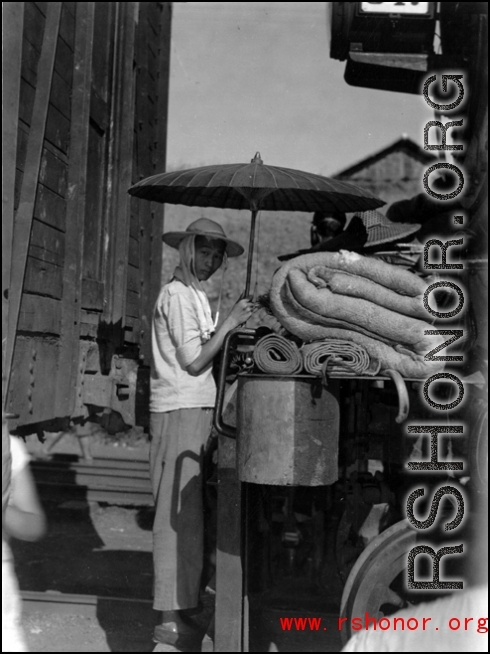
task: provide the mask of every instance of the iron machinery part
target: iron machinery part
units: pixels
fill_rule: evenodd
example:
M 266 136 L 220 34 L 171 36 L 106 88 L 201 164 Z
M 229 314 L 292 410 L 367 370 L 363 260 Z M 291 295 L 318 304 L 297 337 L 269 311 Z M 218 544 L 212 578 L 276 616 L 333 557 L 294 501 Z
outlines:
M 344 509 L 336 530 L 335 549 L 335 557 L 340 578 L 345 583 L 351 570 L 360 554 L 372 540 L 400 519 L 400 515 L 395 506 L 395 496 L 381 474 L 376 471 L 376 474 L 366 473 L 359 473 L 356 479 L 349 481 L 345 489 Z
M 236 440 L 236 428 L 226 424 L 223 419 L 223 409 L 226 386 L 226 381 L 231 345 L 233 340 L 238 339 L 238 337 L 243 336 L 254 339 L 256 331 L 252 329 L 238 328 L 229 332 L 225 338 L 219 371 L 218 382 L 216 405 L 214 415 L 214 427 L 218 433 Z
M 399 405 L 399 411 L 397 416 L 395 419 L 398 424 L 402 423 L 407 419 L 410 406 L 408 393 L 405 382 L 403 378 L 398 371 L 392 370 L 391 369 L 384 372 L 394 381 L 398 393 Z
M 416 545 L 417 532 L 410 525 L 406 519 L 396 523 L 373 540 L 360 555 L 350 573 L 344 588 L 341 603 L 340 617 L 347 619 L 341 632 L 342 642 L 344 646 L 352 635 L 351 626 L 352 617 L 363 616 L 368 612 L 370 617 L 378 619 L 385 615 L 383 607 L 389 606 L 396 610 L 404 608 L 407 604 L 406 600 L 391 587 L 396 578 L 406 569 L 408 552 Z

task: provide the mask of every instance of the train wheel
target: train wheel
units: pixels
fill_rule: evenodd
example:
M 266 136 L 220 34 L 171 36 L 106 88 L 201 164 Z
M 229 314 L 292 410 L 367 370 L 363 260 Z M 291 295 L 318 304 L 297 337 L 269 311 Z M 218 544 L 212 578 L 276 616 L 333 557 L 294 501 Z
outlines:
M 373 540 L 363 551 L 352 568 L 344 588 L 341 604 L 341 617 L 348 619 L 343 625 L 341 634 L 344 645 L 352 634 L 351 629 L 351 621 L 354 616 L 364 618 L 366 611 L 372 617 L 378 619 L 407 606 L 408 602 L 404 595 L 404 583 L 401 579 L 403 571 L 406 569 L 408 552 L 416 545 L 416 532 L 405 519 L 393 525 Z

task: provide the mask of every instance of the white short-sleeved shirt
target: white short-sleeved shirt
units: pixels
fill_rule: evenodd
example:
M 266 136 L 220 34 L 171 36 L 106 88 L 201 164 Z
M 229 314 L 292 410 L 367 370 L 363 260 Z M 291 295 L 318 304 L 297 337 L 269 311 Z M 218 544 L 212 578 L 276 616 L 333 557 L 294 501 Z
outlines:
M 199 355 L 204 342 L 199 323 L 197 301 L 191 289 L 178 280 L 173 280 L 162 288 L 154 308 L 152 324 L 152 360 L 150 386 L 150 412 L 165 412 L 185 408 L 193 408 L 214 407 L 216 395 L 216 386 L 212 373 L 212 362 L 197 376 L 190 375 L 186 369 Z

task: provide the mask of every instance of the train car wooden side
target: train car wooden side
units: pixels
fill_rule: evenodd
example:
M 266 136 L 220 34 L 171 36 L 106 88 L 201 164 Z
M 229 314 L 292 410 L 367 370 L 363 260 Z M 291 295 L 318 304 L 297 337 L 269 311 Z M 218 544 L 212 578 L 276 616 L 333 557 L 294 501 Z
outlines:
M 12 427 L 85 417 L 92 405 L 112 408 L 120 413 L 127 424 L 136 424 L 136 404 L 145 405 L 144 379 L 149 361 L 151 309 L 160 283 L 163 206 L 131 201 L 126 191 L 133 183 L 165 167 L 170 44 L 171 3 L 26 2 L 5 4 L 4 98 L 5 104 L 3 135 L 7 145 L 4 158 L 3 291 L 4 388 L 6 410 L 18 416 Z

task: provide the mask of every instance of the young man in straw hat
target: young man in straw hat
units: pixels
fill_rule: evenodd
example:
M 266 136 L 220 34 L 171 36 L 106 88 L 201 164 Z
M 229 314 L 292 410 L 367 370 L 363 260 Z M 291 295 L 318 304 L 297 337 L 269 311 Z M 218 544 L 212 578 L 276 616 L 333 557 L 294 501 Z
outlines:
M 212 370 L 213 359 L 220 349 L 227 333 L 246 321 L 252 313 L 253 305 L 248 299 L 240 299 L 219 327 L 213 322 L 209 301 L 200 283 L 209 279 L 221 266 L 225 267 L 227 257 L 239 256 L 244 250 L 239 244 L 229 239 L 220 225 L 205 218 L 199 218 L 183 232 L 169 232 L 163 235 L 163 241 L 180 252 L 180 262 L 170 282 L 161 289 L 154 309 L 152 325 L 152 361 L 150 389 L 150 471 L 156 511 L 154 525 L 154 609 L 162 611 L 162 623 L 155 628 L 155 640 L 184 649 L 192 645 L 198 634 L 187 613 L 198 606 L 203 554 L 202 464 L 203 449 L 210 434 L 216 391 Z

